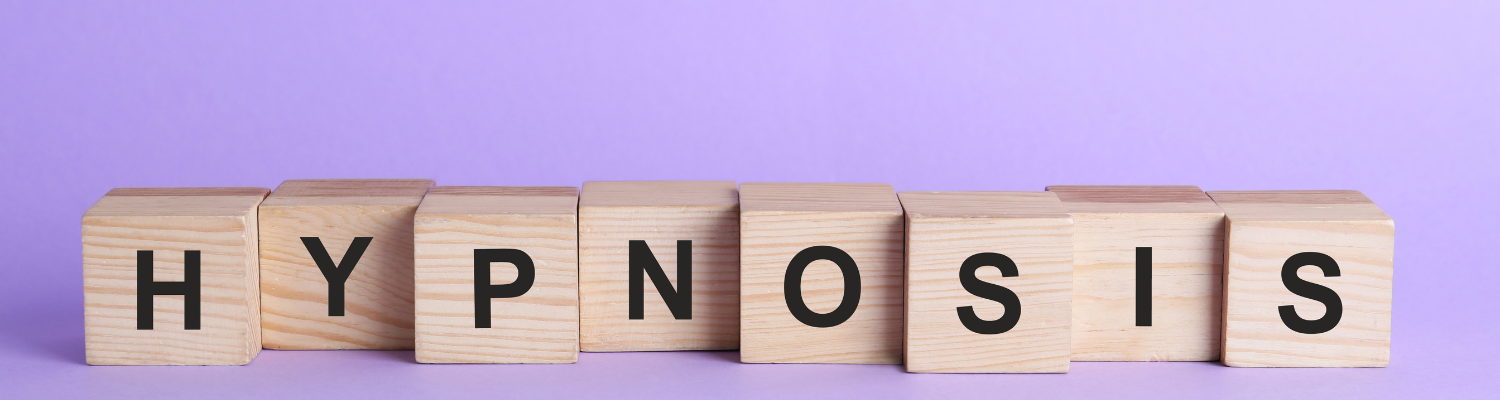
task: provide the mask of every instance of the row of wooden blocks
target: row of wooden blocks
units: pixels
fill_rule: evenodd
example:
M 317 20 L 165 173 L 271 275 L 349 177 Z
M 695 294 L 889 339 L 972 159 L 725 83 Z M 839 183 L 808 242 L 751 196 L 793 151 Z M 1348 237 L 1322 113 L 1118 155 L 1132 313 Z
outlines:
M 575 187 L 434 187 L 431 180 L 289 180 L 272 192 L 263 188 L 144 188 L 111 190 L 84 215 L 82 228 L 87 362 L 98 365 L 233 365 L 249 363 L 261 350 L 412 349 L 423 363 L 570 363 L 581 351 L 739 350 L 743 363 L 903 364 L 912 372 L 1067 372 L 1070 361 L 1221 361 L 1230 366 L 1305 367 L 1372 367 L 1388 363 L 1394 236 L 1393 220 L 1358 191 L 1203 191 L 1194 186 L 1052 186 L 1041 192 L 900 192 L 885 184 L 748 183 L 711 181 L 591 182 Z

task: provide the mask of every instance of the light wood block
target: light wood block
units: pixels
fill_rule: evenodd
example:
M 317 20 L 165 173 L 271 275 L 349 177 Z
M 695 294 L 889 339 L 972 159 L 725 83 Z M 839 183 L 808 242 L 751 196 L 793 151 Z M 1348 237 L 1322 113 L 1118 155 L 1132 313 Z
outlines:
M 906 213 L 906 240 L 907 262 L 905 357 L 907 372 L 970 373 L 1065 373 L 1069 370 L 1073 285 L 1073 221 L 1055 194 L 1044 192 L 902 192 L 899 196 Z
M 573 187 L 434 187 L 423 200 L 415 216 L 416 360 L 423 363 L 572 363 L 577 361 L 579 330 L 577 256 L 577 221 L 578 189 Z M 501 298 L 476 298 L 495 294 L 476 289 L 476 283 L 506 289 Z M 478 258 L 484 250 L 501 254 L 505 261 Z M 489 327 L 482 327 L 475 315 L 487 303 L 490 310 L 481 316 Z M 478 282 L 478 267 L 487 269 L 487 282 Z
M 87 211 L 82 220 L 83 276 L 85 308 L 85 337 L 86 363 L 93 365 L 245 365 L 255 358 L 261 350 L 257 236 L 257 208 L 270 190 L 263 188 L 176 188 L 134 189 L 113 189 Z M 141 291 L 182 294 L 148 296 L 149 304 L 142 303 Z M 197 259 L 197 274 L 189 274 L 189 260 Z M 151 275 L 142 280 L 142 266 Z M 140 311 L 151 313 L 141 319 Z
M 1048 186 L 1047 190 L 1056 193 L 1074 218 L 1074 238 L 1073 361 L 1208 361 L 1220 359 L 1224 212 L 1197 186 Z
M 580 346 L 586 352 L 705 350 L 737 349 L 739 344 L 739 224 L 739 208 L 735 181 L 647 181 L 639 182 L 584 182 L 579 207 L 579 224 Z M 683 300 L 676 316 L 646 269 L 641 269 L 641 319 L 631 319 L 631 241 L 643 241 L 653 255 L 672 293 L 690 293 L 692 298 Z M 679 241 L 691 241 L 690 287 L 685 291 L 679 264 Z
M 1221 206 L 1227 216 L 1226 293 L 1223 360 L 1226 365 L 1237 367 L 1385 367 L 1389 361 L 1395 231 L 1392 218 L 1358 191 L 1215 191 L 1207 194 Z M 1338 308 L 1327 307 L 1337 299 Z
M 904 229 L 902 208 L 890 184 L 746 183 L 740 186 L 741 278 L 741 361 L 748 363 L 809 363 L 900 364 L 902 359 Z M 847 255 L 848 270 L 831 260 L 809 257 L 800 279 L 789 273 L 798 255 L 813 256 L 828 252 L 809 248 L 831 246 Z M 800 285 L 802 305 L 788 303 L 786 284 Z M 846 286 L 860 289 L 858 299 L 846 302 Z M 810 324 L 793 313 L 793 307 L 815 316 Z M 845 280 L 846 270 L 859 281 Z
M 413 278 L 413 225 L 415 210 L 434 181 L 419 179 L 337 179 L 333 180 L 287 180 L 260 205 L 263 341 L 265 348 L 284 350 L 368 349 L 413 349 Z M 302 240 L 317 237 L 330 265 L 348 273 L 342 290 L 330 290 L 330 281 L 314 257 L 315 248 Z M 363 253 L 352 267 L 344 255 L 365 240 Z M 330 291 L 344 297 L 342 303 L 330 298 Z

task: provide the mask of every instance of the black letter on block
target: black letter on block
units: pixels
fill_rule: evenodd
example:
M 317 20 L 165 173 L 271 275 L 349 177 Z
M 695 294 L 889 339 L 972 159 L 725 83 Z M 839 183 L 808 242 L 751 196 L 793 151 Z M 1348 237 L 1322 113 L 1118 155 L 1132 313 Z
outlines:
M 329 284 L 328 303 L 328 316 L 344 316 L 344 285 L 349 276 L 373 238 L 369 237 L 356 237 L 338 265 L 334 265 L 330 256 L 318 237 L 301 237 L 302 241 Z
M 1136 281 L 1135 285 L 1136 309 L 1136 326 L 1152 326 L 1152 247 L 1136 247 Z
M 630 289 L 629 319 L 636 320 L 644 319 L 644 275 L 649 275 L 652 282 L 676 320 L 690 320 L 692 316 L 692 265 L 691 240 L 677 240 L 677 275 L 678 289 L 674 290 L 657 260 L 644 240 L 630 240 L 629 245 L 629 269 Z
M 184 295 L 184 321 L 186 330 L 200 330 L 201 310 L 200 250 L 184 251 L 184 282 L 154 282 L 154 263 L 153 250 L 138 250 L 137 258 L 137 330 L 154 330 L 153 317 L 154 295 Z
M 981 334 L 999 334 L 1010 330 L 1018 323 L 1021 312 L 1020 300 L 1014 292 L 1002 286 L 982 281 L 976 277 L 976 272 L 980 267 L 989 266 L 998 267 L 1003 277 L 1018 277 L 1018 270 L 1013 260 L 1002 254 L 988 252 L 975 254 L 966 259 L 960 269 L 960 281 L 965 290 L 979 297 L 998 302 L 1004 306 L 1005 312 L 998 320 L 988 321 L 979 318 L 971 305 L 957 308 L 959 318 L 965 327 L 973 332 Z
M 525 252 L 517 249 L 474 249 L 474 280 L 475 328 L 491 328 L 491 308 L 490 299 L 519 297 L 529 291 L 535 281 L 535 269 L 533 261 Z M 516 280 L 509 284 L 494 285 L 490 283 L 490 264 L 497 262 L 511 263 L 517 267 L 518 274 Z
M 784 281 L 784 296 L 789 309 L 796 319 L 809 326 L 823 328 L 836 326 L 844 322 L 852 316 L 856 309 L 861 295 L 861 281 L 855 261 L 843 250 L 829 246 L 813 246 L 802 250 L 791 260 Z M 826 314 L 820 314 L 813 311 L 804 303 L 801 292 L 801 280 L 806 267 L 815 260 L 827 260 L 835 263 L 841 269 L 844 285 L 842 301 L 836 309 Z
M 1304 266 L 1310 265 L 1320 268 L 1326 277 L 1340 277 L 1340 270 L 1335 260 L 1325 254 L 1314 252 L 1303 252 L 1293 256 L 1285 262 L 1281 273 L 1284 286 L 1294 294 L 1323 303 L 1326 309 L 1325 315 L 1319 319 L 1310 321 L 1300 318 L 1291 304 L 1277 307 L 1281 318 L 1287 327 L 1297 332 L 1307 334 L 1320 334 L 1331 330 L 1340 322 L 1342 314 L 1342 303 L 1340 297 L 1332 289 L 1300 279 L 1297 275 L 1297 270 Z

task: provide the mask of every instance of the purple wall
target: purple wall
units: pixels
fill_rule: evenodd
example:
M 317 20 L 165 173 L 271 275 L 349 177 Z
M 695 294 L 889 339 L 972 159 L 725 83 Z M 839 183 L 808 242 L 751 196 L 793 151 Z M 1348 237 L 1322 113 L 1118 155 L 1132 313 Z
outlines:
M 855 2 L 808 1 L 390 2 L 379 1 L 149 2 L 0 1 L 0 186 L 6 190 L 0 210 L 0 397 L 188 397 L 493 395 L 497 397 L 816 396 L 992 398 L 1013 395 L 1173 398 L 1284 396 L 1360 397 L 1488 397 L 1500 390 L 1489 370 L 1497 352 L 1496 258 L 1500 117 L 1500 2 L 1078 2 Z M 134 186 L 274 186 L 286 178 L 421 177 L 465 185 L 578 185 L 587 180 L 697 179 L 886 182 L 901 190 L 1040 190 L 1047 184 L 1197 184 L 1206 189 L 1359 189 L 1399 221 L 1392 360 L 1387 369 L 1246 370 L 1201 363 L 1078 363 L 1064 376 L 911 376 L 892 366 L 737 365 L 734 353 L 587 354 L 573 366 L 413 366 L 410 352 L 266 352 L 248 368 L 92 368 L 83 366 L 79 217 L 108 188 Z

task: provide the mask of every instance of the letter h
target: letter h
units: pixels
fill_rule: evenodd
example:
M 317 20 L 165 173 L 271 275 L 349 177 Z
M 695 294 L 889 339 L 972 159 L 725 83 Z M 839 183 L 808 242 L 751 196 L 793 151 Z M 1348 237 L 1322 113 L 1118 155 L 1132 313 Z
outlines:
M 154 260 L 153 251 L 140 249 L 137 253 L 137 330 L 153 330 L 154 295 L 184 295 L 184 321 L 186 330 L 199 330 L 201 309 L 200 250 L 189 250 L 184 252 L 184 282 L 155 282 L 153 276 Z

